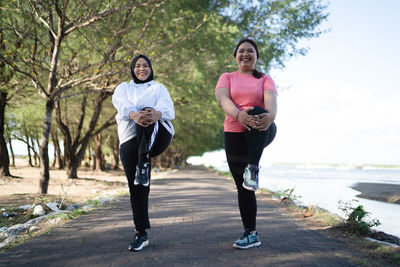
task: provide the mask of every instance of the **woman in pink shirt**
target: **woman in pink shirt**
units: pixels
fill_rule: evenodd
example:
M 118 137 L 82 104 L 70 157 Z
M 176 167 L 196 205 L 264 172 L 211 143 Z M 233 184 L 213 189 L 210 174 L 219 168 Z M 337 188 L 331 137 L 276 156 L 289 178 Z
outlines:
M 256 70 L 255 67 L 259 54 L 256 43 L 250 39 L 243 39 L 237 44 L 234 54 L 238 68 L 235 72 L 222 74 L 217 84 L 215 92 L 216 98 L 225 113 L 224 130 L 225 148 L 228 164 L 238 191 L 238 199 L 240 212 L 245 232 L 232 246 L 236 248 L 245 249 L 261 245 L 256 228 L 256 220 L 257 206 L 255 192 L 258 187 L 259 162 L 264 149 L 272 142 L 276 134 L 276 126 L 274 122 L 277 112 L 277 91 L 272 78 Z

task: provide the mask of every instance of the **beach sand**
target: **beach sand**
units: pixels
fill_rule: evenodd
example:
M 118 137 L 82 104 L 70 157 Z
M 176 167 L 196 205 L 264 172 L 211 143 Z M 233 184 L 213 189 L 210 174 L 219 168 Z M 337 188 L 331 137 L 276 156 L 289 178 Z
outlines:
M 396 184 L 373 183 L 358 183 L 354 185 L 353 184 L 352 188 L 362 193 L 356 196 L 358 197 L 373 200 L 391 203 L 400 204 L 400 185 Z

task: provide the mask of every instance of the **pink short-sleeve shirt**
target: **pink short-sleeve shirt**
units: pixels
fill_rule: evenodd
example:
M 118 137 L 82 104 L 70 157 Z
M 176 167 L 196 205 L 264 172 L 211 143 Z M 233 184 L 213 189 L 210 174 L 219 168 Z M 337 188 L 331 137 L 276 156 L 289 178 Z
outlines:
M 263 99 L 264 91 L 267 90 L 271 90 L 276 91 L 276 87 L 274 82 L 271 77 L 265 75 L 258 79 L 251 75 L 243 74 L 238 71 L 230 73 L 225 73 L 221 75 L 216 86 L 216 90 L 223 87 L 228 88 L 230 93 L 231 99 L 239 110 L 242 110 L 250 107 L 257 106 L 265 107 Z M 225 114 L 224 129 L 225 132 L 244 132 L 245 130 L 244 126 L 238 121 L 227 114 Z

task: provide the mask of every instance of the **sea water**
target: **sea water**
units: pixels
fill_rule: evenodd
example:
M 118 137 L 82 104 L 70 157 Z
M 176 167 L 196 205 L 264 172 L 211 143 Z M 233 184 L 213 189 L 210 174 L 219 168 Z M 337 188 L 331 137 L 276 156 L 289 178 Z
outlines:
M 368 220 L 377 219 L 382 224 L 373 228 L 400 237 L 400 204 L 395 204 L 372 200 L 356 197 L 360 192 L 350 188 L 357 183 L 373 183 L 400 184 L 400 169 L 381 169 L 370 167 L 366 167 L 360 168 L 357 166 L 344 165 L 340 166 L 308 164 L 271 164 L 262 158 L 260 164 L 260 179 L 259 186 L 273 191 L 282 191 L 295 188 L 292 194 L 298 203 L 305 206 L 313 205 L 325 209 L 342 217 L 345 216 L 342 209 L 339 209 L 345 205 L 338 203 L 353 202 L 352 206 L 362 205 L 369 214 Z M 187 161 L 192 164 L 209 166 L 221 171 L 229 171 L 224 150 L 209 152 L 200 157 L 192 157 Z

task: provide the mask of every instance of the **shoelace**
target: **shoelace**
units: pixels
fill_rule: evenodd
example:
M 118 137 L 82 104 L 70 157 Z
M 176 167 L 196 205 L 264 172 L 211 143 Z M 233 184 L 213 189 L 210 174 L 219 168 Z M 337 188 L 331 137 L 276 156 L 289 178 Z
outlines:
M 140 168 L 140 173 L 144 175 L 146 173 L 146 169 L 148 165 L 148 163 L 145 163 L 143 168 Z
M 136 233 L 135 236 L 135 240 L 138 240 L 143 238 L 144 236 L 139 235 L 141 234 Z
M 250 171 L 251 173 L 251 179 L 252 181 L 256 181 L 256 180 L 258 173 L 255 171 Z
M 246 237 L 249 242 L 249 238 L 250 232 L 245 231 L 241 237 L 241 238 L 239 239 L 244 240 Z
M 259 172 L 259 168 L 261 167 L 258 167 L 258 170 L 253 169 L 253 171 L 250 167 L 249 170 L 251 175 L 249 176 L 252 178 L 249 178 L 253 181 L 256 181 L 257 179 L 258 174 Z

